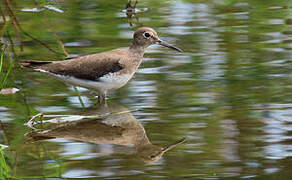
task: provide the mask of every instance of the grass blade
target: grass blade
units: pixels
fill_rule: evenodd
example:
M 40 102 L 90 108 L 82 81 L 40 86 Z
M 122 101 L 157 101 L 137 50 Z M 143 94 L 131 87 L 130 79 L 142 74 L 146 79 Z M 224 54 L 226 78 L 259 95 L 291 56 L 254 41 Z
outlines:
M 2 69 L 4 57 L 4 52 L 1 53 L 0 66 L 0 74 L 2 71 Z
M 8 76 L 10 73 L 12 69 L 12 65 L 9 65 L 9 69 L 8 70 L 4 76 L 4 77 L 1 82 L 0 87 L 1 90 L 4 86 L 8 77 Z
M 0 79 L 0 89 L 1 89 L 3 88 L 5 84 L 9 74 L 10 74 L 11 71 L 13 66 L 12 65 L 10 62 L 7 72 L 4 74 L 4 77 Z M 4 51 L 2 51 L 0 61 L 0 77 L 2 77 L 1 73 L 2 73 L 4 58 Z

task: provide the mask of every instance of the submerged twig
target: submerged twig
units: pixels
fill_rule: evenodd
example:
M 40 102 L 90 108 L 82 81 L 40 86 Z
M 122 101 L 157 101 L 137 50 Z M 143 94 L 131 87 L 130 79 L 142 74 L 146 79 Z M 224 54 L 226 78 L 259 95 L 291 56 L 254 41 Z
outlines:
M 91 119 L 91 120 L 98 119 L 103 119 L 109 117 L 109 116 L 118 115 L 129 113 L 137 111 L 138 110 L 124 110 L 126 111 L 111 112 L 103 114 L 89 115 L 46 115 L 42 113 L 32 116 L 32 118 L 26 123 L 24 124 L 26 125 L 34 130 L 39 130 L 33 126 L 35 126 L 37 122 L 36 119 L 39 118 L 40 118 L 41 124 L 48 123 L 56 123 L 54 124 L 62 123 L 70 121 L 88 120 Z M 52 118 L 47 121 L 43 121 L 44 118 Z
M 68 57 L 69 55 L 66 50 L 63 42 L 59 36 L 57 34 L 52 25 L 47 17 L 46 17 L 44 12 L 39 12 L 43 14 L 44 19 L 52 32 L 53 32 L 54 35 L 57 39 L 58 40 L 63 52 L 64 52 L 65 56 Z M 39 4 L 35 1 L 37 0 L 33 0 L 35 4 L 38 8 L 40 8 Z
M 65 47 L 63 41 L 61 39 L 57 34 L 55 30 L 54 30 L 52 25 L 46 17 L 44 17 L 45 20 L 49 26 L 51 30 L 52 31 L 59 42 L 62 49 L 66 57 L 70 56 L 69 55 L 65 49 Z
M 48 45 L 40 40 L 34 37 L 28 33 L 24 30 L 23 29 L 18 20 L 17 21 L 17 18 L 15 22 L 18 28 L 18 30 L 26 36 L 30 38 L 46 48 L 50 51 L 58 55 L 63 55 L 63 53 L 58 52 L 53 49 Z M 4 23 L 4 25 L 7 21 L 1 8 L 0 7 L 0 12 Z M 15 28 L 15 25 L 14 26 Z
M 42 122 L 44 115 L 43 113 L 39 113 L 39 114 L 33 116 L 26 124 L 27 126 L 35 130 L 37 129 L 34 127 L 35 121 L 36 123 L 36 118 L 40 117 L 39 118 L 41 122 Z
M 19 33 L 19 29 L 18 24 L 19 24 L 17 19 L 12 10 L 10 6 L 10 4 L 8 0 L 3 0 L 7 9 L 9 13 L 12 18 L 12 22 L 15 32 L 16 35 L 19 42 L 21 52 L 22 50 L 23 52 L 23 46 L 21 37 Z
M 20 31 L 25 35 L 29 37 L 43 46 L 52 52 L 58 55 L 63 55 L 63 53 L 58 52 L 53 49 L 48 45 L 40 40 L 39 40 L 23 30 L 21 26 L 19 26 Z

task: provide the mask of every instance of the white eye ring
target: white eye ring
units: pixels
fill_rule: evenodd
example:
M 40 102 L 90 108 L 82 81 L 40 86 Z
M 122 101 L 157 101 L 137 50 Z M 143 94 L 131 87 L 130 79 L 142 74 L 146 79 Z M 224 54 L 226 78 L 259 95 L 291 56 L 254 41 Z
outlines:
M 144 32 L 143 35 L 146 39 L 147 37 L 147 39 L 151 37 L 151 34 L 147 32 Z

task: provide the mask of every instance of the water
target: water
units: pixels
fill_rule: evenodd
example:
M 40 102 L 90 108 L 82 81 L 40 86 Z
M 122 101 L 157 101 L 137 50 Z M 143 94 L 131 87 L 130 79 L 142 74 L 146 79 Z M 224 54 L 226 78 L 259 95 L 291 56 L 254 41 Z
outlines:
M 292 134 L 291 63 L 292 56 L 291 5 L 289 1 L 260 1 L 236 0 L 200 1 L 195 0 L 161 1 L 144 0 L 138 3 L 137 8 L 141 11 L 129 20 L 124 11 L 127 1 L 109 1 L 42 1 L 37 10 L 32 0 L 15 1 L 11 6 L 22 28 L 20 32 L 22 43 L 18 42 L 13 26 L 0 21 L 0 28 L 7 28 L 1 41 L 11 45 L 5 49 L 4 71 L 0 77 L 9 69 L 8 61 L 13 67 L 5 84 L 5 88 L 16 88 L 20 90 L 13 94 L 0 95 L 0 114 L 1 120 L 0 143 L 9 146 L 3 150 L 5 157 L 1 177 L 7 172 L 8 177 L 33 179 L 64 179 L 77 178 L 100 179 L 183 179 L 291 179 Z M 96 97 L 84 88 L 76 88 L 40 73 L 21 69 L 16 63 L 22 59 L 59 60 L 65 57 L 59 42 L 53 31 L 63 40 L 66 51 L 72 56 L 76 56 L 108 50 L 120 47 L 125 48 L 130 44 L 132 34 L 139 26 L 148 26 L 157 30 L 161 38 L 184 50 L 182 54 L 157 46 L 150 47 L 145 55 L 144 61 L 133 79 L 124 87 L 108 96 L 109 108 L 123 114 L 104 114 L 109 110 L 102 110 L 96 106 Z M 52 121 L 76 121 L 86 117 L 92 125 L 92 131 L 86 125 L 74 126 L 81 135 L 86 132 L 93 137 L 84 136 L 82 140 L 73 133 L 74 128 L 67 128 L 66 136 L 55 133 L 56 138 L 39 141 L 33 141 L 29 135 L 32 130 L 24 124 L 35 114 L 45 113 L 44 120 L 50 120 L 45 125 L 37 124 L 36 128 L 51 130 L 57 127 Z M 145 132 L 150 143 L 158 147 L 164 147 L 186 136 L 186 141 L 167 152 L 154 162 L 146 162 L 140 155 L 134 142 L 138 142 L 139 137 L 145 137 Z M 43 42 L 58 54 L 53 52 L 28 36 L 23 31 Z M 10 17 L 1 1 L 1 9 L 6 17 Z M 123 125 L 122 130 L 118 128 L 127 122 L 132 125 Z M 55 8 L 43 8 L 48 4 Z M 19 45 L 23 46 L 22 52 Z

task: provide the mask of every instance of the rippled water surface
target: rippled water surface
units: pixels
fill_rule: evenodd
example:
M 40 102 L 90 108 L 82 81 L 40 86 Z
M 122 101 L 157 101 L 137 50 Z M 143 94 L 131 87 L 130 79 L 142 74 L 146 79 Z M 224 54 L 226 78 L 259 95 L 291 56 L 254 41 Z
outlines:
M 20 91 L 10 94 L 0 94 L 0 144 L 9 146 L 0 150 L 1 179 L 69 179 L 73 178 L 102 179 L 249 179 L 291 179 L 292 157 L 292 13 L 291 2 L 286 0 L 163 0 L 159 1 L 149 0 L 139 1 L 137 5 L 138 13 L 128 18 L 124 10 L 128 0 L 92 0 L 88 1 L 74 0 L 51 0 L 43 1 L 24 0 L 20 1 L 9 1 L 9 8 L 4 0 L 0 4 L 2 16 L 0 20 L 0 31 L 2 50 L 4 57 L 2 70 L 0 76 L 1 88 L 16 88 Z M 180 53 L 155 45 L 148 48 L 142 64 L 132 80 L 125 86 L 109 95 L 107 108 L 98 108 L 95 95 L 86 89 L 72 86 L 40 73 L 20 68 L 18 62 L 24 59 L 49 60 L 65 60 L 61 40 L 70 57 L 110 50 L 119 47 L 125 48 L 130 45 L 133 32 L 142 25 L 154 28 L 162 39 L 183 49 L 185 53 Z M 25 124 L 37 113 L 44 113 L 43 123 L 35 123 L 35 132 Z M 184 136 L 186 141 L 166 152 L 162 152 L 169 145 L 181 140 Z

